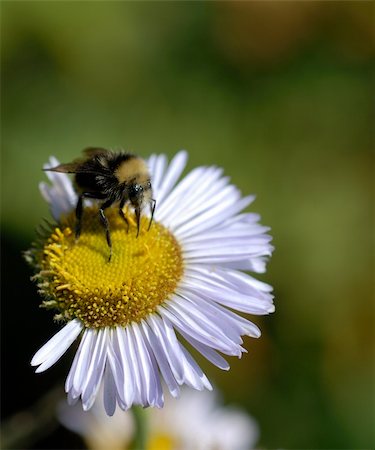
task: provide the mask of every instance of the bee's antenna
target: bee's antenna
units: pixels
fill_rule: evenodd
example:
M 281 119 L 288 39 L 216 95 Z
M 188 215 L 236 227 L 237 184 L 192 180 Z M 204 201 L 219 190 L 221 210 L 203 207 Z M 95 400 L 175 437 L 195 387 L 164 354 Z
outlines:
M 156 204 L 156 200 L 155 199 L 151 199 L 150 202 L 151 217 L 148 228 L 148 232 L 150 230 L 153 220 L 154 213 Z
M 138 207 L 134 209 L 136 210 L 135 211 L 137 226 L 137 233 L 136 237 L 140 236 L 139 235 L 140 225 L 140 217 L 141 211 L 139 207 Z

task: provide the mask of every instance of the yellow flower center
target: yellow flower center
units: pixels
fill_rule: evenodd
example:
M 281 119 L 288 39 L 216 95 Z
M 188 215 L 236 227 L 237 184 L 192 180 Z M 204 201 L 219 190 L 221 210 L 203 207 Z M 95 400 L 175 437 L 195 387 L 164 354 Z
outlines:
M 146 446 L 146 450 L 172 450 L 179 446 L 176 445 L 177 443 L 175 439 L 170 435 L 159 433 L 155 433 L 157 434 L 152 434 L 147 441 Z
M 124 326 L 133 321 L 138 322 L 151 313 L 174 292 L 183 272 L 183 260 L 180 246 L 170 231 L 155 221 L 148 232 L 149 218 L 141 218 L 140 236 L 136 237 L 136 226 L 133 216 L 128 214 L 129 230 L 115 207 L 105 211 L 109 222 L 113 246 L 112 257 L 108 262 L 109 252 L 104 229 L 99 220 L 98 209 L 93 206 L 84 210 L 81 236 L 76 242 L 73 230 L 75 222 L 74 212 L 64 219 L 62 226 L 54 230 L 43 247 L 40 264 L 41 271 L 37 276 L 42 293 L 48 298 L 43 305 L 59 309 L 60 313 L 57 317 L 68 320 L 76 317 L 83 322 L 86 327 L 95 328 L 120 325 Z

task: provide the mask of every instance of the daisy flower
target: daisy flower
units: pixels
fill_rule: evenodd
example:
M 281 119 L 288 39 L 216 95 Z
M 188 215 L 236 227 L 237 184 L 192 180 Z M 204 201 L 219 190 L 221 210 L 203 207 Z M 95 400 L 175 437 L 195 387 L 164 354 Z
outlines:
M 150 408 L 143 415 L 147 431 L 144 438 L 144 450 L 151 450 L 187 450 L 191 449 L 202 450 L 248 450 L 254 448 L 259 436 L 259 429 L 255 420 L 240 409 L 228 406 L 221 406 L 216 393 L 207 391 L 200 392 L 183 388 L 178 401 L 166 393 L 165 406 L 161 409 Z M 57 415 L 60 422 L 68 429 L 80 435 L 84 440 L 90 450 L 109 449 L 113 450 L 131 448 L 136 434 L 136 421 L 132 410 L 128 411 L 117 410 L 111 418 L 107 416 L 102 397 L 99 395 L 90 411 L 85 412 L 77 405 L 70 406 L 63 402 L 58 403 Z
M 260 337 L 260 331 L 255 324 L 235 312 L 264 315 L 274 311 L 271 287 L 242 271 L 264 272 L 266 259 L 273 252 L 267 228 L 259 224 L 259 214 L 242 212 L 254 200 L 254 196 L 243 196 L 218 167 L 198 167 L 179 181 L 187 160 L 187 152 L 181 151 L 168 163 L 165 155 L 152 155 L 147 162 L 157 205 L 152 226 L 148 232 L 149 217 L 144 212 L 138 239 L 136 222 L 132 211 L 127 210 L 128 230 L 117 211 L 109 207 L 107 215 L 110 224 L 113 246 L 112 260 L 108 263 L 108 248 L 95 204 L 88 204 L 84 211 L 81 237 L 76 242 L 74 234 L 76 194 L 69 176 L 63 173 L 47 172 L 51 184 L 41 183 L 40 190 L 49 205 L 56 224 L 45 227 L 39 242 L 25 255 L 36 272 L 34 278 L 44 299 L 42 306 L 58 311 L 55 318 L 64 325 L 32 358 L 31 364 L 37 367 L 36 372 L 43 372 L 56 363 L 80 335 L 80 342 L 65 384 L 69 403 L 73 403 L 81 399 L 84 410 L 91 409 L 103 379 L 104 404 L 108 415 L 113 415 L 117 404 L 123 411 L 135 405 L 163 407 L 162 379 L 173 398 L 179 395 L 181 384 L 199 390 L 212 389 L 211 384 L 183 343 L 181 338 L 221 370 L 229 370 L 229 365 L 222 355 L 241 357 L 244 351 L 242 336 Z M 58 160 L 51 158 L 45 169 L 58 165 Z
M 148 422 L 148 435 L 147 446 L 150 450 L 173 449 L 187 450 L 191 449 L 200 450 L 248 450 L 254 448 L 259 436 L 258 426 L 254 419 L 248 415 L 241 409 L 229 406 L 221 406 L 216 393 L 207 391 L 199 392 L 182 388 L 180 399 L 177 400 L 167 396 L 164 408 L 160 410 L 152 409 L 147 416 Z

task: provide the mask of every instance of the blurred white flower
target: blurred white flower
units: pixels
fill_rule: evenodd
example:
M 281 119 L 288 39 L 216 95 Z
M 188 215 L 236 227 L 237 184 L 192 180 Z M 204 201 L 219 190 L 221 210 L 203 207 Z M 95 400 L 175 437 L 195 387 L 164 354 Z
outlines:
M 136 450 L 245 450 L 252 449 L 258 440 L 259 432 L 256 422 L 242 410 L 236 408 L 219 406 L 217 395 L 213 392 L 206 391 L 198 392 L 184 388 L 181 392 L 181 398 L 177 400 L 168 395 L 163 409 L 149 409 L 144 411 L 147 433 L 144 449 Z M 58 418 L 65 427 L 82 436 L 90 450 L 109 450 L 128 449 L 136 433 L 134 416 L 132 410 L 122 411 L 118 409 L 112 417 L 107 416 L 103 402 L 103 398 L 100 394 L 89 412 L 84 411 L 77 405 L 69 406 L 66 402 L 61 402 L 58 407 Z
M 257 441 L 259 433 L 257 425 L 253 419 L 243 411 L 237 408 L 220 406 L 217 395 L 213 392 L 207 391 L 198 392 L 184 389 L 179 400 L 169 397 L 164 408 L 160 410 L 152 410 L 149 415 L 150 443 L 150 450 L 164 450 L 160 444 L 169 440 L 170 448 L 177 450 L 244 450 L 253 448 Z

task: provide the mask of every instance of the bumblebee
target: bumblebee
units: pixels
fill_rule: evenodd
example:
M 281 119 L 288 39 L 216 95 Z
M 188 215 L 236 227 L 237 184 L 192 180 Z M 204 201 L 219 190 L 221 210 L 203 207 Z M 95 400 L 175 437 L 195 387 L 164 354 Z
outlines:
M 93 199 L 101 201 L 99 208 L 99 217 L 105 229 L 107 243 L 110 250 L 109 261 L 112 255 L 112 244 L 109 223 L 104 211 L 113 205 L 118 204 L 120 215 L 129 229 L 129 224 L 123 210 L 126 203 L 130 203 L 134 208 L 137 226 L 137 238 L 139 234 L 141 211 L 147 203 L 150 207 L 151 215 L 148 230 L 152 223 L 156 202 L 152 197 L 152 187 L 149 172 L 145 161 L 137 155 L 124 152 L 114 152 L 101 148 L 88 148 L 83 151 L 85 157 L 66 164 L 61 164 L 55 167 L 43 170 L 75 174 L 75 184 L 78 195 L 78 199 L 76 207 L 76 216 L 75 235 L 77 240 L 81 233 L 81 229 L 84 198 Z

